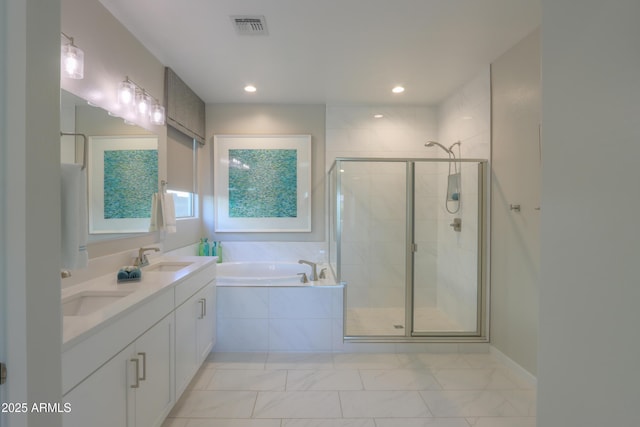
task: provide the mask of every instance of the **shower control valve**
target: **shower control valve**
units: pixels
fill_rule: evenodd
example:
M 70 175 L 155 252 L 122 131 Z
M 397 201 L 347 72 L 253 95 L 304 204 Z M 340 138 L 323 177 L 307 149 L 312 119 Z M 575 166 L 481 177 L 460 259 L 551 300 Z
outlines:
M 461 232 L 462 222 L 461 218 L 454 218 L 453 221 L 454 222 L 449 225 L 454 228 L 452 229 L 457 232 Z

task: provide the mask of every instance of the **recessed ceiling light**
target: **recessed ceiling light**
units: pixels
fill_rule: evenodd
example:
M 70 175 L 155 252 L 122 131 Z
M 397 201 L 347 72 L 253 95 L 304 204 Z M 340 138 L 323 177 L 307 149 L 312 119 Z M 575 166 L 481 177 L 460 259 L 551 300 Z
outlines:
M 255 86 L 251 85 L 248 85 L 244 87 L 244 89 L 246 92 L 253 93 L 257 91 L 257 88 Z
M 401 93 L 405 91 L 405 88 L 401 86 L 397 86 L 392 89 L 393 94 L 394 93 L 397 94 Z
M 382 114 L 375 114 L 373 117 L 377 119 L 383 118 L 385 116 Z

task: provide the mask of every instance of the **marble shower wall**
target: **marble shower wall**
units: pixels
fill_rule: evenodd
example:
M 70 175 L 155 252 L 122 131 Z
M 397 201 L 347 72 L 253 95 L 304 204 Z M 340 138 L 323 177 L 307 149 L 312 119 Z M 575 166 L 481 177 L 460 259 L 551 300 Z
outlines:
M 436 118 L 436 111 L 435 107 L 418 106 L 335 106 L 328 105 L 326 111 L 326 149 L 325 166 L 328 171 L 336 157 L 365 157 L 388 158 L 423 157 L 430 155 L 424 148 L 424 141 L 438 138 L 438 128 Z M 382 114 L 383 118 L 373 118 L 377 114 Z

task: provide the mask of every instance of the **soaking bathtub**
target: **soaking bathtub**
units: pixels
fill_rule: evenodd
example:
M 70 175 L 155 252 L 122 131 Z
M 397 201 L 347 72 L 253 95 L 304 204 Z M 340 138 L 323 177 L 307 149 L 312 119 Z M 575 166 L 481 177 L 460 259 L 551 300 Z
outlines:
M 310 277 L 311 266 L 296 263 L 250 262 L 230 262 L 218 264 L 216 273 L 217 299 L 216 311 L 217 337 L 214 351 L 224 352 L 251 351 L 340 351 L 343 344 L 343 299 L 344 285 L 335 281 L 328 267 L 326 279 L 301 283 L 298 274 L 304 272 Z M 318 265 L 318 274 L 322 269 Z
M 309 286 L 339 286 L 333 278 L 329 267 L 322 265 L 318 265 L 317 268 L 318 275 L 322 269 L 326 269 L 326 278 L 315 281 L 311 281 L 311 268 L 309 265 L 290 262 L 227 262 L 218 264 L 216 276 L 217 280 L 217 286 L 300 286 L 304 287 Z M 309 283 L 302 283 L 300 273 L 305 273 L 309 279 Z

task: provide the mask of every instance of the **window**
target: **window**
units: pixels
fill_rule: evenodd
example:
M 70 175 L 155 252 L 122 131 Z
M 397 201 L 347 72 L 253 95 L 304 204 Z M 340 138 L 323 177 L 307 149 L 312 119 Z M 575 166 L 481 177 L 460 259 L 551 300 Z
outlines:
M 176 218 L 191 218 L 196 216 L 195 211 L 195 205 L 197 189 L 197 141 L 193 138 L 186 135 L 172 127 L 168 125 L 167 142 L 167 193 L 173 194 L 176 212 Z
M 167 194 L 172 194 L 174 198 L 175 210 L 176 218 L 190 218 L 195 217 L 194 210 L 194 203 L 195 199 L 193 193 L 171 190 L 167 190 Z

